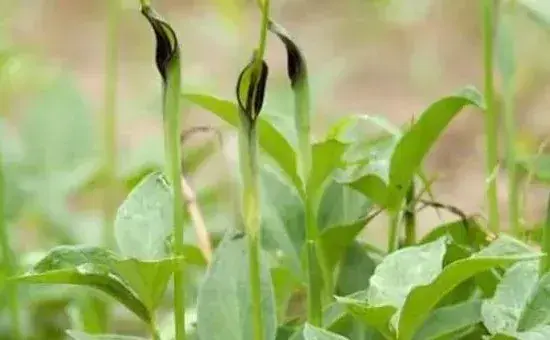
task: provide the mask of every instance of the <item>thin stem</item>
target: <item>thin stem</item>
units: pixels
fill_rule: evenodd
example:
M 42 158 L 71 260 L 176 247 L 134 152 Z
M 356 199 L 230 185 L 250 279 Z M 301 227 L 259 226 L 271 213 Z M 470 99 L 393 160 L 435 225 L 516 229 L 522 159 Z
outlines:
M 198 240 L 199 246 L 204 256 L 208 263 L 210 263 L 212 258 L 212 247 L 204 219 L 200 208 L 197 202 L 195 192 L 183 174 L 181 177 L 181 189 L 186 202 L 187 209 L 195 228 Z
M 389 228 L 388 241 L 387 250 L 388 254 L 392 253 L 393 252 L 397 249 L 398 244 L 399 230 L 399 211 L 389 211 Z
M 403 219 L 405 227 L 405 246 L 411 246 L 416 244 L 416 222 L 415 199 L 415 185 L 413 180 L 405 198 L 406 204 L 406 209 L 403 213 Z
M 321 284 L 323 279 L 323 275 L 318 256 L 317 246 L 318 236 L 318 229 L 315 219 L 315 215 L 312 210 L 311 200 L 306 198 L 306 213 L 305 217 L 306 227 L 306 248 L 305 259 L 307 271 L 308 289 L 308 322 L 313 325 L 318 327 L 322 327 L 322 291 Z
M 541 244 L 542 252 L 547 255 L 540 260 L 540 276 L 546 274 L 550 269 L 550 210 L 550 195 L 547 201 L 547 207 L 545 224 L 544 224 L 542 232 L 542 240 Z
M 252 125 L 249 131 L 241 131 L 240 138 L 240 150 L 241 168 L 243 184 L 243 209 L 244 221 L 247 234 L 249 257 L 249 276 L 251 287 L 252 309 L 252 315 L 254 331 L 254 338 L 259 340 L 264 338 L 264 331 L 261 289 L 260 264 L 260 198 L 258 181 L 257 146 L 256 128 Z
M 170 63 L 167 70 L 167 80 L 163 90 L 164 96 L 163 100 L 164 106 L 163 111 L 166 155 L 168 159 L 169 172 L 170 180 L 172 184 L 173 196 L 174 243 L 173 252 L 174 257 L 179 257 L 183 256 L 184 240 L 184 214 L 183 207 L 184 203 L 180 184 L 181 178 L 181 154 L 180 131 L 180 121 L 181 117 L 180 106 L 181 73 L 179 59 L 179 55 L 173 57 L 174 62 Z M 175 325 L 176 340 L 186 340 L 185 319 L 185 267 L 183 262 L 174 272 L 174 303 Z
M 484 88 L 486 104 L 485 121 L 486 153 L 486 175 L 488 180 L 487 199 L 489 214 L 489 229 L 495 233 L 499 233 L 499 215 L 497 189 L 496 177 L 494 174 L 498 165 L 498 117 L 495 107 L 494 84 L 494 76 L 493 72 L 494 68 L 494 24 L 495 0 L 483 0 L 483 12 L 484 68 Z
M 255 62 L 255 72 L 258 73 L 260 69 L 261 65 L 261 61 L 262 61 L 265 54 L 267 39 L 268 24 L 269 18 L 270 0 L 257 0 L 262 13 L 262 22 L 261 26 L 259 39 L 257 52 L 257 56 Z
M 151 1 L 149 0 L 140 0 L 140 5 L 143 7 L 150 7 L 151 5 Z
M 104 219 L 103 240 L 106 247 L 113 250 L 115 246 L 114 229 L 114 219 L 116 212 L 116 188 L 117 184 L 116 177 L 117 156 L 116 125 L 116 97 L 117 99 L 118 48 L 119 26 L 121 6 L 120 0 L 108 0 L 107 54 L 106 55 L 106 69 L 104 101 L 103 134 L 104 146 L 103 158 L 104 173 L 106 180 L 106 187 L 104 193 L 103 207 Z
M 515 102 L 515 61 L 514 40 L 512 36 L 512 22 L 511 13 L 505 12 L 501 9 L 501 39 L 506 38 L 501 43 L 501 48 L 505 49 L 504 53 L 499 53 L 504 56 L 501 60 L 504 95 L 504 111 L 506 130 L 506 138 L 507 160 L 509 204 L 509 225 L 514 235 L 517 237 L 521 234 L 520 221 L 520 180 L 518 176 L 518 171 L 516 150 L 515 143 L 516 139 Z
M 255 122 L 250 123 L 243 123 L 241 129 L 239 137 L 239 151 L 243 185 L 243 193 L 242 198 L 244 221 L 247 234 L 248 246 L 249 280 L 250 278 L 252 305 L 252 314 L 254 338 L 256 340 L 264 339 L 264 326 L 262 305 L 260 259 L 261 242 L 260 232 L 261 234 L 260 225 L 261 220 L 260 211 L 259 174 L 257 154 L 258 145 Z M 252 71 L 256 84 L 252 88 L 252 103 L 256 103 L 257 90 L 260 79 L 259 75 L 260 73 L 266 46 L 268 21 L 269 17 L 269 0 L 264 0 L 260 5 L 262 14 L 261 29 L 258 46 L 255 54 L 254 67 Z
M 6 219 L 6 215 L 4 210 L 5 206 L 5 189 L 4 166 L 0 155 L 0 246 L 2 251 L 3 267 L 7 270 L 6 276 L 10 277 L 16 274 L 17 270 L 17 265 L 13 250 L 10 245 L 8 227 Z M 8 305 L 11 321 L 11 331 L 14 339 L 17 340 L 22 339 L 22 333 L 19 310 L 18 291 L 16 282 L 10 279 L 6 284 L 6 292 L 8 301 Z

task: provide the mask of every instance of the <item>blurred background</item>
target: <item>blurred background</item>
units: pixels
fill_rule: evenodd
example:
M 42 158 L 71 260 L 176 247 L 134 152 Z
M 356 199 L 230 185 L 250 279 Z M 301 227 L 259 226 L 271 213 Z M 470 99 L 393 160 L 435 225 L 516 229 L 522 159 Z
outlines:
M 100 164 L 102 148 L 101 125 L 104 106 L 107 26 L 107 2 L 115 0 L 1 0 L 0 6 L 0 149 L 6 166 L 8 215 L 13 244 L 25 264 L 53 245 L 67 243 L 101 244 L 102 202 Z M 482 91 L 481 17 L 479 1 L 392 0 L 272 0 L 272 16 L 294 36 L 306 55 L 311 76 L 315 132 L 319 137 L 335 119 L 352 114 L 382 115 L 397 125 L 407 124 L 433 101 L 466 85 L 475 85 Z M 184 92 L 202 92 L 233 100 L 235 82 L 257 39 L 258 14 L 253 0 L 153 0 L 154 6 L 174 27 L 181 43 L 183 86 Z M 153 62 L 154 40 L 149 26 L 140 13 L 137 0 L 122 0 L 121 4 L 116 103 L 118 145 L 117 174 L 126 185 L 117 198 L 119 202 L 142 174 L 163 164 L 163 146 L 160 103 L 160 81 Z M 543 183 L 550 178 L 550 158 L 546 159 L 544 146 L 550 130 L 550 31 L 519 8 L 513 20 L 517 68 L 517 122 L 520 132 L 516 145 L 518 152 L 527 158 L 541 152 L 537 175 L 526 188 L 525 226 L 536 225 L 543 215 L 547 193 Z M 482 112 L 467 109 L 452 124 L 430 155 L 426 165 L 428 174 L 437 178 L 432 188 L 437 200 L 473 214 L 484 212 L 484 141 Z M 236 157 L 235 141 L 230 129 L 208 112 L 185 106 L 184 129 L 200 125 L 219 127 L 225 132 L 223 152 L 215 152 L 207 161 L 198 156 L 192 182 L 203 195 L 208 224 L 223 230 L 223 213 L 209 189 L 227 174 L 219 172 L 222 162 L 234 162 Z M 292 103 L 286 72 L 286 55 L 279 41 L 270 36 L 267 57 L 271 70 L 265 109 L 285 119 L 290 117 Z M 37 339 L 56 331 L 57 313 L 44 315 L 39 308 L 57 308 L 38 304 L 43 289 L 34 291 L 36 307 L 26 320 L 41 332 Z M 506 170 L 498 172 L 501 220 L 506 221 Z M 442 222 L 433 210 L 420 213 L 420 226 L 424 231 Z M 378 242 L 385 240 L 385 219 L 368 228 L 367 236 Z M 60 296 L 58 308 L 66 308 Z M 500 150 L 504 162 L 505 149 Z

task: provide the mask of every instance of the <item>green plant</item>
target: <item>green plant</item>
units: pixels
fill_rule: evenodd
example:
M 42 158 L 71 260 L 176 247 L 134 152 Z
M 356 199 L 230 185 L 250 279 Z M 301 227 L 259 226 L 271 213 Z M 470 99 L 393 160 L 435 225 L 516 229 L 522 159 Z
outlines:
M 54 84 L 37 107 L 47 107 L 72 124 L 52 123 L 47 109 L 29 115 L 18 129 L 22 138 L 11 138 L 2 128 L 2 162 L 0 181 L 0 199 L 2 261 L 2 298 L 11 296 L 11 319 L 35 301 L 41 301 L 31 312 L 38 314 L 69 315 L 63 322 L 36 335 L 22 334 L 22 338 L 64 338 L 64 333 L 75 340 L 156 339 L 246 340 L 383 339 L 409 340 L 471 338 L 508 338 L 524 340 L 550 336 L 550 304 L 545 293 L 548 288 L 548 216 L 533 241 L 541 244 L 541 251 L 527 243 L 520 230 L 515 170 L 510 170 L 512 236 L 499 231 L 494 180 L 496 153 L 496 98 L 493 81 L 493 3 L 484 1 L 485 97 L 471 85 L 434 101 L 409 124 L 397 127 L 380 116 L 358 115 L 343 117 L 317 136 L 311 127 L 314 113 L 310 86 L 313 79 L 298 41 L 271 18 L 270 1 L 257 1 L 260 17 L 259 42 L 249 63 L 240 71 L 233 101 L 206 94 L 181 91 L 179 38 L 171 25 L 156 14 L 148 1 L 141 0 L 142 12 L 155 34 L 155 64 L 161 79 L 163 136 L 154 150 L 165 157 L 127 162 L 133 155 L 115 152 L 114 88 L 106 89 L 105 149 L 97 154 L 82 100 L 67 78 Z M 487 228 L 480 220 L 434 198 L 423 166 L 424 160 L 453 121 L 467 107 L 486 115 L 489 220 Z M 217 148 L 206 142 L 195 149 L 182 150 L 190 129 L 181 132 L 182 108 L 190 106 L 210 112 L 238 131 L 238 169 L 234 171 L 239 193 L 227 192 L 219 185 L 190 194 L 192 176 Z M 64 202 L 97 187 L 107 188 L 107 197 L 120 189 L 128 194 L 117 210 L 113 210 L 114 197 L 104 201 L 105 226 L 93 225 L 106 236 L 92 243 L 65 226 L 79 220 L 66 212 Z M 273 33 L 284 45 L 293 106 L 288 118 L 274 115 L 264 103 L 269 98 L 268 33 Z M 31 257 L 13 258 L 16 253 L 8 238 L 10 222 L 23 218 L 31 205 L 41 227 L 50 226 L 49 243 L 62 244 Z M 506 79 L 504 91 L 508 138 L 514 139 L 514 70 L 509 31 L 501 29 L 499 33 L 500 69 Z M 420 235 L 418 212 L 426 206 L 448 210 L 459 218 Z M 380 213 L 389 215 L 386 249 L 361 234 Z M 119 306 L 138 328 L 90 328 L 95 316 L 122 319 Z M 215 246 L 212 258 L 186 225 L 195 224 L 207 224 L 208 240 Z M 35 284 L 71 288 L 56 295 L 48 291 L 40 300 Z M 115 84 L 114 53 L 110 59 L 108 85 Z M 209 223 L 208 218 L 214 211 L 221 216 L 221 222 Z M 512 150 L 508 150 L 510 166 L 520 162 Z M 17 284 L 24 294 L 5 294 Z M 109 300 L 109 314 L 101 307 L 106 296 Z M 110 53 L 117 47 L 111 30 Z M 88 292 L 101 292 L 97 299 L 88 299 Z M 59 138 L 51 139 L 39 134 L 39 129 Z M 117 7 L 113 7 L 112 28 L 116 23 Z M 224 210 L 224 202 L 240 201 Z M 55 106 L 63 98 L 64 107 Z

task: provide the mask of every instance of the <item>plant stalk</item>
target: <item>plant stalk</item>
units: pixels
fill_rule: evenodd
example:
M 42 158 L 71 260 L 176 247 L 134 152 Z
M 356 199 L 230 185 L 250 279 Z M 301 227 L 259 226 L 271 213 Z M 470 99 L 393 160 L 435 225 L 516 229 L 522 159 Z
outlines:
M 413 180 L 405 198 L 406 204 L 406 209 L 403 213 L 403 219 L 405 227 L 405 246 L 411 246 L 416 244 L 416 222 L 415 199 L 415 184 Z
M 120 0 L 108 0 L 108 7 L 107 47 L 106 62 L 106 71 L 104 101 L 103 134 L 104 145 L 103 160 L 104 172 L 106 183 L 105 187 L 103 204 L 104 224 L 103 236 L 104 244 L 107 248 L 113 250 L 116 245 L 114 234 L 114 221 L 116 213 L 117 204 L 116 200 L 117 186 L 116 172 L 117 162 L 116 110 L 118 61 L 118 50 L 121 4 Z
M 241 168 L 243 184 L 243 192 L 242 201 L 244 220 L 247 236 L 249 256 L 249 277 L 251 284 L 251 291 L 254 334 L 254 338 L 259 340 L 264 338 L 264 331 L 261 289 L 260 262 L 260 212 L 259 175 L 257 159 L 257 142 L 256 129 L 253 124 L 247 132 L 244 128 L 240 135 L 240 150 Z
M 389 211 L 389 231 L 388 238 L 387 253 L 390 254 L 396 250 L 398 246 L 399 240 L 399 224 L 400 220 L 399 211 Z
M 253 330 L 255 340 L 263 340 L 265 332 L 262 305 L 261 282 L 261 227 L 258 155 L 258 143 L 255 117 L 244 118 L 243 115 L 259 115 L 261 112 L 254 112 L 260 78 L 261 69 L 266 48 L 270 0 L 258 1 L 262 16 L 258 47 L 255 52 L 255 57 L 252 72 L 253 78 L 256 83 L 248 90 L 252 90 L 252 107 L 246 109 L 251 112 L 241 112 L 242 124 L 239 136 L 239 145 L 240 167 L 243 184 L 242 204 L 244 221 L 247 237 L 248 251 L 249 277 L 251 288 Z
M 495 32 L 494 28 L 495 0 L 483 0 L 483 43 L 484 47 L 483 51 L 484 71 L 484 92 L 486 104 L 485 121 L 486 155 L 486 174 L 488 182 L 487 193 L 487 201 L 489 214 L 488 219 L 489 229 L 495 233 L 498 233 L 500 229 L 499 222 L 499 214 L 496 177 L 496 172 L 498 165 L 498 116 L 496 110 L 494 90 L 494 36 Z
M 184 204 L 180 185 L 181 163 L 179 135 L 180 118 L 178 96 L 167 95 L 165 102 L 165 141 L 170 170 L 169 172 L 172 185 L 174 201 L 173 211 L 174 229 L 174 242 L 173 253 L 174 257 L 179 257 L 183 255 L 184 221 L 183 208 Z M 174 305 L 176 336 L 176 340 L 184 340 L 186 337 L 185 322 L 185 270 L 183 262 L 174 272 Z M 173 71 L 168 74 L 173 74 Z
M 16 274 L 17 270 L 17 265 L 15 256 L 12 248 L 11 248 L 5 209 L 6 202 L 4 168 L 0 152 L 0 246 L 2 249 L 2 258 L 3 266 L 7 272 L 5 276 L 10 277 Z M 13 280 L 8 280 L 6 283 L 6 291 L 8 302 L 8 306 L 11 323 L 11 329 L 12 335 L 15 340 L 23 339 L 20 318 L 20 308 L 19 304 L 17 283 Z
M 180 124 L 181 117 L 180 106 L 181 73 L 179 59 L 179 50 L 178 55 L 173 57 L 176 62 L 170 62 L 166 71 L 167 79 L 164 85 L 163 92 L 164 96 L 163 101 L 163 116 L 166 156 L 168 161 L 170 181 L 172 185 L 173 197 L 173 219 L 174 223 L 173 234 L 174 238 L 173 249 L 173 257 L 183 257 L 184 239 L 184 202 L 181 187 L 181 181 L 182 165 L 181 161 Z M 185 291 L 185 264 L 182 262 L 174 271 L 174 305 L 175 327 L 176 340 L 186 340 Z
M 501 30 L 499 33 L 501 37 L 501 64 L 501 70 L 503 81 L 504 103 L 504 111 L 506 131 L 507 168 L 508 174 L 508 193 L 509 226 L 516 237 L 519 237 L 521 233 L 520 220 L 520 180 L 518 175 L 518 171 L 516 149 L 515 143 L 517 138 L 515 112 L 515 61 L 514 38 L 512 35 L 512 13 L 504 12 L 501 5 L 500 12 Z
M 543 225 L 542 236 L 541 249 L 544 254 L 547 254 L 540 261 L 540 268 L 539 272 L 541 277 L 550 271 L 550 212 L 550 197 L 549 195 L 547 202 L 546 218 L 544 226 Z

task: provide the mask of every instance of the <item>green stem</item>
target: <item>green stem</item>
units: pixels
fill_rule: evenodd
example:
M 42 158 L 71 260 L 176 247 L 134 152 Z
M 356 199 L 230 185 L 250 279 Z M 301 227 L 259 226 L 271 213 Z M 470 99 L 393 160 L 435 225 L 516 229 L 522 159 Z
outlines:
M 484 63 L 484 88 L 486 104 L 485 121 L 486 153 L 486 176 L 489 181 L 487 191 L 487 199 L 489 214 L 489 228 L 495 233 L 499 233 L 499 215 L 496 176 L 495 174 L 498 164 L 498 117 L 495 107 L 494 84 L 494 76 L 493 72 L 494 68 L 494 24 L 495 0 L 483 0 L 483 17 Z
M 540 261 L 540 276 L 546 274 L 550 269 L 550 210 L 550 195 L 548 198 L 547 205 L 546 218 L 544 226 L 543 225 L 542 236 L 541 249 L 544 254 L 547 254 Z
M 239 137 L 239 150 L 241 169 L 243 184 L 243 194 L 242 198 L 244 221 L 247 234 L 249 258 L 249 276 L 251 287 L 253 331 L 255 340 L 259 340 L 264 339 L 264 327 L 261 288 L 260 253 L 261 249 L 260 224 L 261 220 L 260 211 L 259 177 L 258 162 L 257 156 L 258 152 L 258 147 L 257 134 L 255 122 L 247 122 L 243 121 Z M 259 75 L 261 68 L 266 47 L 268 22 L 269 16 L 269 0 L 259 1 L 259 5 L 262 14 L 261 29 L 253 67 L 252 74 Z M 257 89 L 261 77 L 255 76 L 256 85 L 252 87 L 252 103 L 256 103 Z
M 405 226 L 405 246 L 411 246 L 416 244 L 416 222 L 415 199 L 415 185 L 413 180 L 407 193 L 406 198 L 406 209 L 403 214 L 403 219 Z
M 179 62 L 173 62 L 168 66 L 167 75 L 167 80 L 164 89 L 164 106 L 163 110 L 166 154 L 168 161 L 170 179 L 172 186 L 174 200 L 173 213 L 174 227 L 173 231 L 174 241 L 173 253 L 174 257 L 179 257 L 183 256 L 184 240 L 184 203 L 180 187 L 181 164 L 180 121 L 180 101 L 181 75 L 179 57 L 174 58 Z M 176 340 L 182 340 L 186 339 L 185 320 L 185 267 L 183 263 L 174 271 L 174 303 L 175 325 Z
M 260 232 L 260 214 L 259 175 L 257 157 L 257 139 L 255 126 L 251 125 L 247 133 L 245 126 L 242 130 L 240 136 L 240 151 L 241 169 L 243 184 L 243 192 L 242 201 L 244 221 L 247 235 L 249 255 L 249 276 L 251 287 L 252 307 L 252 315 L 254 330 L 254 339 L 260 340 L 264 338 L 264 332 L 261 289 L 260 262 Z
M 396 250 L 398 246 L 399 228 L 399 211 L 389 211 L 389 231 L 388 238 L 387 253 L 390 254 Z
M 305 217 L 306 227 L 306 245 L 305 262 L 307 270 L 308 294 L 308 322 L 314 326 L 321 327 L 322 325 L 322 286 L 323 274 L 318 255 L 317 247 L 318 235 L 318 230 L 314 213 L 313 213 L 310 201 L 307 195 L 306 200 L 306 213 Z
M 116 245 L 114 234 L 114 220 L 116 213 L 116 188 L 117 184 L 116 175 L 116 169 L 117 163 L 116 159 L 117 153 L 116 128 L 116 109 L 118 60 L 118 42 L 121 5 L 120 0 L 108 0 L 108 18 L 107 41 L 106 70 L 104 101 L 104 137 L 104 157 L 103 162 L 106 181 L 106 185 L 103 202 L 104 220 L 104 228 L 103 233 L 104 245 L 110 249 L 114 249 Z
M 514 39 L 510 36 L 506 36 L 505 44 L 507 44 L 505 53 L 510 54 L 503 56 L 509 64 L 504 67 L 502 71 L 504 92 L 504 110 L 506 130 L 507 168 L 508 172 L 509 212 L 509 226 L 517 238 L 521 233 L 521 229 L 519 221 L 520 213 L 520 180 L 518 176 L 517 157 L 515 143 L 516 139 L 515 102 L 515 56 L 513 43 Z M 512 31 L 511 28 L 512 22 L 511 13 L 503 12 L 501 20 L 503 27 L 501 34 L 511 35 Z
M 5 211 L 5 189 L 4 166 L 0 155 L 0 246 L 2 250 L 3 267 L 5 268 L 7 277 L 10 277 L 16 274 L 17 270 L 17 265 L 13 250 L 12 250 L 10 245 L 8 228 Z M 13 338 L 16 340 L 22 339 L 22 332 L 20 319 L 18 295 L 18 291 L 16 282 L 10 279 L 6 284 L 6 292 L 8 301 L 8 305 L 11 321 L 11 330 Z

